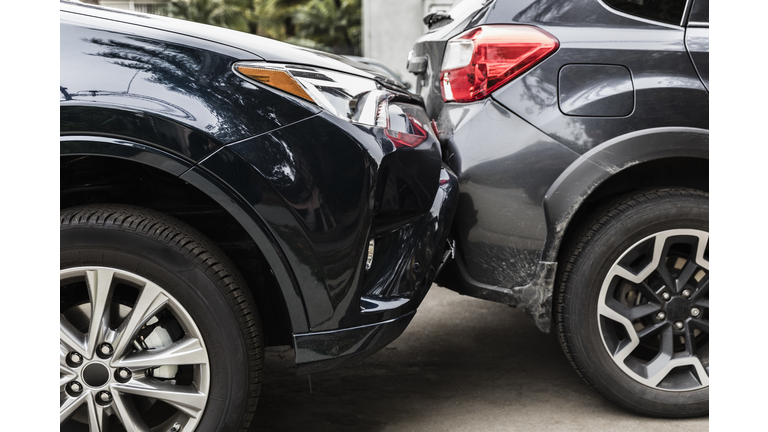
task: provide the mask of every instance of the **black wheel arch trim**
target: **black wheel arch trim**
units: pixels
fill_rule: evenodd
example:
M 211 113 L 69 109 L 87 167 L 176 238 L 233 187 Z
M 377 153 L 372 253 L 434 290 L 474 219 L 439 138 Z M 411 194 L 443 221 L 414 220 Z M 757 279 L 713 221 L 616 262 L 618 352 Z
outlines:
M 541 258 L 541 262 L 556 262 L 561 241 L 573 217 L 581 206 L 597 188 L 612 176 L 632 166 L 656 160 L 681 157 L 709 159 L 709 130 L 686 127 L 663 127 L 637 131 L 611 139 L 583 154 L 566 169 L 550 187 L 545 195 L 543 203 L 547 226 L 547 237 Z
M 243 228 L 258 246 L 268 262 L 280 287 L 280 293 L 287 306 L 293 334 L 309 332 L 305 306 L 297 281 L 285 256 L 278 243 L 270 233 L 261 217 L 234 191 L 220 182 L 216 177 L 203 168 L 175 155 L 152 146 L 124 139 L 95 136 L 60 136 L 60 156 L 103 156 L 128 160 L 150 166 L 182 179 L 208 196 L 224 208 Z

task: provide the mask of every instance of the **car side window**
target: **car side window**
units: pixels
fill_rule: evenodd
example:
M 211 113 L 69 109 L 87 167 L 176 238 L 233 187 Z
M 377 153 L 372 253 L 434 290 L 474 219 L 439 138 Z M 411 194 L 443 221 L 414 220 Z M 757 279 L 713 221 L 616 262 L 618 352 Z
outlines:
M 703 24 L 709 22 L 708 11 L 709 0 L 694 0 L 691 10 L 691 13 L 689 19 L 689 24 L 692 23 Z
M 632 15 L 652 20 L 670 24 L 680 25 L 685 11 L 686 0 L 603 0 L 606 5 L 616 10 Z

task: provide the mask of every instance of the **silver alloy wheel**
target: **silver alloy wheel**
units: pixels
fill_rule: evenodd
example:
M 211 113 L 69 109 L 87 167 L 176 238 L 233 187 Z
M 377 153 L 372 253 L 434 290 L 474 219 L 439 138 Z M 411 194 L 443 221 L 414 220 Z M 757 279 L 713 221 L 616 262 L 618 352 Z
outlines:
M 709 375 L 709 351 L 708 232 L 689 229 L 675 229 L 656 233 L 636 243 L 621 255 L 611 267 L 602 284 L 597 312 L 600 335 L 607 351 L 617 366 L 634 380 L 652 388 L 669 391 L 689 391 L 707 387 Z
M 193 431 L 199 422 L 207 402 L 210 382 L 208 354 L 201 334 L 190 315 L 174 297 L 158 285 L 138 275 L 122 270 L 103 267 L 80 267 L 61 270 L 60 275 L 61 287 L 79 286 L 83 301 L 62 311 L 60 319 L 60 423 L 70 419 L 89 424 L 90 431 L 102 431 L 108 428 L 109 417 L 115 416 L 128 432 L 152 430 Z M 154 405 L 163 406 L 152 411 Z

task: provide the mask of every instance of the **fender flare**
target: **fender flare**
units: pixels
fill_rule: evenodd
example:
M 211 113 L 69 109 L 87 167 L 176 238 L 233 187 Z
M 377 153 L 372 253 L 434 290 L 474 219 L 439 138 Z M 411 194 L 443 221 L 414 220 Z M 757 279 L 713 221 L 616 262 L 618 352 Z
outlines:
M 205 170 L 175 155 L 152 146 L 124 139 L 92 136 L 60 136 L 60 156 L 103 156 L 124 159 L 150 166 L 182 179 L 208 196 L 224 208 L 245 230 L 259 247 L 269 264 L 280 287 L 280 292 L 287 307 L 293 334 L 309 332 L 304 301 L 300 294 L 298 284 L 284 253 L 260 216 L 236 193 Z
M 541 261 L 548 263 L 556 263 L 561 241 L 572 219 L 582 204 L 601 184 L 614 175 L 634 165 L 655 160 L 678 157 L 709 159 L 709 130 L 687 127 L 662 127 L 633 132 L 607 141 L 585 153 L 575 161 L 558 177 L 545 194 L 544 205 L 547 227 L 547 235 Z

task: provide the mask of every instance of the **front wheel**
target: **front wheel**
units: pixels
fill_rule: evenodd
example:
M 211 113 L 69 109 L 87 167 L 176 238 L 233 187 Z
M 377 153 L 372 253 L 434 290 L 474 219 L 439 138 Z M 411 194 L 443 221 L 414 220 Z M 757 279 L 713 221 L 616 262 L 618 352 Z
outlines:
M 218 248 L 193 228 L 160 213 L 135 207 L 115 205 L 99 205 L 66 209 L 61 211 L 60 330 L 60 430 L 75 431 L 245 431 L 255 408 L 259 392 L 262 356 L 259 318 L 252 300 L 235 268 Z
M 630 410 L 646 415 L 665 417 L 691 417 L 708 413 L 709 389 L 709 254 L 708 193 L 689 189 L 672 188 L 652 190 L 630 196 L 608 207 L 590 222 L 574 244 L 560 275 L 557 316 L 560 342 L 568 358 L 586 382 L 610 400 Z

